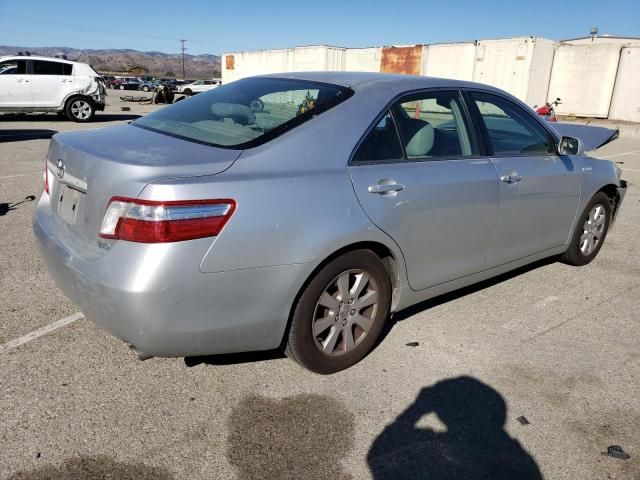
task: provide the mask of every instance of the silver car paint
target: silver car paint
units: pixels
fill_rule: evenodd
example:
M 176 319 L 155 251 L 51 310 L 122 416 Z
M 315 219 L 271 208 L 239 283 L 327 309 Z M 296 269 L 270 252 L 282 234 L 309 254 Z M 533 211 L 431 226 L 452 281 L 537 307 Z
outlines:
M 42 194 L 34 219 L 34 228 L 46 263 L 54 279 L 86 316 L 113 334 L 154 356 L 198 355 L 274 348 L 281 344 L 293 303 L 303 285 L 328 256 L 346 247 L 368 241 L 388 248 L 397 265 L 393 311 L 565 250 L 563 244 L 525 251 L 514 261 L 491 260 L 490 230 L 500 223 L 497 203 L 500 186 L 494 169 L 492 182 L 489 173 L 496 161 L 488 158 L 424 164 L 421 191 L 431 197 L 427 203 L 416 190 L 408 189 L 389 199 L 404 216 L 404 223 L 426 216 L 436 220 L 438 234 L 421 225 L 395 226 L 404 232 L 395 239 L 393 228 L 381 229 L 370 218 L 382 199 L 362 193 L 368 182 L 400 175 L 405 166 L 366 168 L 346 165 L 354 147 L 374 119 L 391 100 L 403 92 L 437 87 L 494 89 L 465 82 L 419 77 L 325 72 L 281 75 L 285 77 L 329 82 L 353 87 L 354 97 L 265 145 L 241 152 L 196 144 L 128 126 L 53 136 L 49 162 L 63 157 L 71 173 L 87 182 L 88 193 L 75 229 L 64 224 L 55 213 L 55 199 L 60 187 L 53 178 L 52 195 Z M 239 206 L 218 238 L 152 245 L 120 241 L 99 241 L 96 233 L 110 197 L 116 195 L 162 200 L 210 198 L 234 198 Z M 574 164 L 594 165 L 590 171 L 574 170 L 583 185 L 580 200 L 554 190 L 555 202 L 564 201 L 562 220 L 573 210 L 567 225 L 560 228 L 560 216 L 553 225 L 568 234 L 575 217 L 600 187 L 619 184 L 612 162 L 571 157 Z M 525 210 L 545 193 L 530 189 L 521 198 Z M 476 244 L 456 237 L 474 231 L 466 225 L 477 227 Z M 554 163 L 533 161 L 531 172 Z M 448 214 L 456 232 L 446 233 Z M 409 283 L 408 271 L 416 271 L 416 282 Z M 420 249 L 421 238 L 409 238 L 418 233 L 427 234 Z M 459 181 L 458 187 L 445 184 L 451 177 Z M 466 261 L 456 261 L 462 249 Z M 469 181 L 475 188 L 459 188 Z

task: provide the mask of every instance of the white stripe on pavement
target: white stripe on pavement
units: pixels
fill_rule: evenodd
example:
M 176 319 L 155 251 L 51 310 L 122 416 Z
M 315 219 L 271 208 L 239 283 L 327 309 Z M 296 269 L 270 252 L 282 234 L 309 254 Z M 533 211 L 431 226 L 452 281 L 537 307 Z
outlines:
M 640 170 L 635 169 L 623 168 L 621 169 L 624 171 L 639 172 L 640 172 Z
M 15 178 L 39 174 L 43 175 L 43 172 L 34 172 L 30 173 L 19 174 L 4 176 L 0 176 L 0 180 L 3 179 Z
M 595 158 L 604 158 L 606 159 L 611 158 L 628 155 L 640 152 L 640 149 L 636 150 L 635 150 L 627 152 L 615 154 L 604 156 L 599 156 Z
M 29 342 L 78 320 L 85 317 L 82 313 L 78 312 L 68 317 L 59 320 L 27 334 L 23 336 L 10 341 L 4 344 L 0 345 L 0 354 L 6 353 L 8 351 L 16 348 L 19 346 Z

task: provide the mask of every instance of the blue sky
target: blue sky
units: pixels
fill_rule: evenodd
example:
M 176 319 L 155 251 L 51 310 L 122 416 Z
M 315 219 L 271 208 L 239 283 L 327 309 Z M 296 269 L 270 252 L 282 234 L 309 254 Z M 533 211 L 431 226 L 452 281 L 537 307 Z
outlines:
M 598 26 L 600 33 L 640 37 L 640 0 L 595 1 L 527 0 L 495 1 L 463 0 L 419 1 L 397 0 L 384 2 L 323 0 L 319 1 L 223 1 L 175 0 L 168 2 L 156 0 L 104 1 L 48 0 L 0 0 L 0 44 L 30 47 L 45 46 L 63 46 L 79 48 L 129 48 L 147 51 L 179 52 L 181 38 L 187 39 L 187 53 L 221 53 L 248 49 L 283 48 L 297 45 L 326 44 L 355 47 L 400 44 L 464 41 L 486 38 L 533 35 L 556 39 L 564 39 L 587 35 L 591 26 Z

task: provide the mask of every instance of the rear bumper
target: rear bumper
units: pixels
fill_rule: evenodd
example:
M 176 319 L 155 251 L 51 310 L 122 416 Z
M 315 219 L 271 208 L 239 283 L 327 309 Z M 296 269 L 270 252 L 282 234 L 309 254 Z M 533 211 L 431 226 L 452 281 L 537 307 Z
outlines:
M 306 273 L 313 267 L 308 264 L 270 267 L 215 273 L 202 273 L 199 269 L 202 251 L 206 251 L 212 240 L 149 245 L 121 241 L 115 243 L 109 252 L 87 255 L 73 250 L 56 227 L 58 220 L 50 212 L 48 196 L 44 195 L 37 208 L 33 223 L 41 254 L 54 281 L 79 308 L 84 315 L 103 329 L 147 354 L 155 356 L 178 357 L 271 349 L 280 345 L 285 329 L 291 305 Z

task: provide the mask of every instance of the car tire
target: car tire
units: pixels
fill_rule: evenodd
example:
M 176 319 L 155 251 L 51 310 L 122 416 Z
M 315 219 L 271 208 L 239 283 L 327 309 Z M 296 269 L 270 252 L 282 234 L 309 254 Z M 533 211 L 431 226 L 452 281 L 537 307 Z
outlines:
M 119 88 L 120 90 L 124 90 L 126 88 L 122 85 L 120 85 Z
M 285 351 L 287 356 L 311 371 L 322 374 L 331 374 L 347 368 L 364 358 L 375 344 L 389 315 L 391 300 L 391 282 L 388 272 L 379 257 L 370 250 L 360 249 L 343 254 L 330 261 L 315 274 L 302 291 L 293 310 Z
M 561 258 L 566 263 L 576 266 L 582 266 L 588 264 L 596 257 L 602 246 L 606 237 L 612 217 L 612 208 L 610 198 L 603 192 L 598 192 L 589 202 L 575 225 L 573 234 L 567 249 Z
M 82 123 L 90 121 L 94 117 L 95 111 L 95 106 L 92 100 L 86 97 L 78 96 L 69 98 L 65 105 L 65 113 L 68 119 L 77 122 Z
M 193 92 L 192 91 L 192 90 L 187 88 L 182 92 L 187 96 L 191 96 Z
M 149 91 L 149 87 L 147 86 L 145 86 L 141 89 L 145 92 L 148 92 Z

